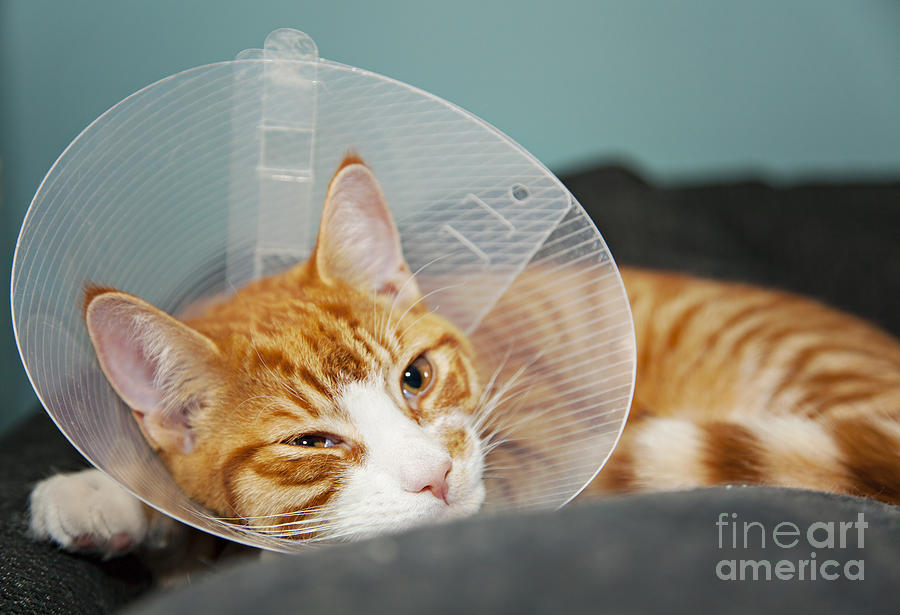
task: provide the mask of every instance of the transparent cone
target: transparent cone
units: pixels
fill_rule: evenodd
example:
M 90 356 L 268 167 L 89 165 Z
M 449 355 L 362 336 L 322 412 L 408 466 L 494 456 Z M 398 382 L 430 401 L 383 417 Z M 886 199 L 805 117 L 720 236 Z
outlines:
M 215 519 L 182 493 L 104 377 L 93 353 L 80 311 L 86 281 L 126 290 L 174 314 L 200 299 L 221 294 L 307 258 L 312 248 L 329 178 L 348 148 L 358 151 L 378 176 L 400 230 L 404 252 L 430 307 L 469 333 L 481 358 L 493 410 L 484 427 L 494 442 L 488 457 L 486 510 L 561 507 L 589 482 L 611 453 L 625 422 L 633 388 L 635 356 L 633 328 L 627 300 L 618 272 L 601 236 L 574 198 L 546 168 L 504 134 L 451 104 L 395 80 L 318 58 L 312 39 L 291 29 L 271 33 L 263 50 L 244 51 L 237 60 L 195 68 L 159 81 L 122 101 L 86 128 L 58 159 L 39 188 L 22 226 L 13 266 L 12 302 L 15 333 L 25 368 L 44 407 L 69 440 L 94 464 L 150 505 L 186 523 L 239 542 L 282 551 L 302 549 L 304 544 L 250 533 L 230 522 Z

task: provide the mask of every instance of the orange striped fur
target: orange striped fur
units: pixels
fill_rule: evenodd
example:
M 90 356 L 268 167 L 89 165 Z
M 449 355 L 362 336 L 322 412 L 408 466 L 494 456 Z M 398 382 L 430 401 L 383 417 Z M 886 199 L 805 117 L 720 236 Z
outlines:
M 863 496 L 900 504 L 900 344 L 894 337 L 859 319 L 798 296 L 741 285 L 633 269 L 622 270 L 633 311 L 638 348 L 637 381 L 631 415 L 622 438 L 606 468 L 589 489 L 590 493 L 641 491 L 743 483 L 801 487 Z

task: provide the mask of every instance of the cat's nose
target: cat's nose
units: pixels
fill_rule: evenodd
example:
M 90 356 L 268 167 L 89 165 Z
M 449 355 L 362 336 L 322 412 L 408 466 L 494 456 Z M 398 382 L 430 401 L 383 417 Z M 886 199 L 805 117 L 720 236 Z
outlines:
M 445 503 L 449 503 L 447 498 L 450 489 L 448 479 L 449 474 L 452 468 L 452 460 L 448 458 L 429 468 L 425 469 L 417 476 L 415 481 L 410 483 L 408 490 L 417 493 L 429 492 L 432 495 Z

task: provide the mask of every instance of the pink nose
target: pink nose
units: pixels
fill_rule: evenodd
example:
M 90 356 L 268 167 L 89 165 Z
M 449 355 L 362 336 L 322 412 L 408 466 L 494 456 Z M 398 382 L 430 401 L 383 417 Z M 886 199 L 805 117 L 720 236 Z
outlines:
M 427 472 L 422 474 L 421 479 L 409 490 L 419 493 L 428 491 L 435 497 L 447 503 L 447 498 L 450 487 L 447 479 L 452 468 L 452 461 L 448 459 Z

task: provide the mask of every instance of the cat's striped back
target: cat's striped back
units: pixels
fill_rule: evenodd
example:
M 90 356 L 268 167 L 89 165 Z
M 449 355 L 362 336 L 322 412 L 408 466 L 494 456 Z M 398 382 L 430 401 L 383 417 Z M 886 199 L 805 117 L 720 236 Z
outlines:
M 781 485 L 860 495 L 900 504 L 900 341 L 859 319 L 798 296 L 741 285 L 625 268 L 623 274 L 634 316 L 637 340 L 637 379 L 634 402 L 626 430 L 610 462 L 592 486 L 590 492 L 637 491 L 738 483 Z

